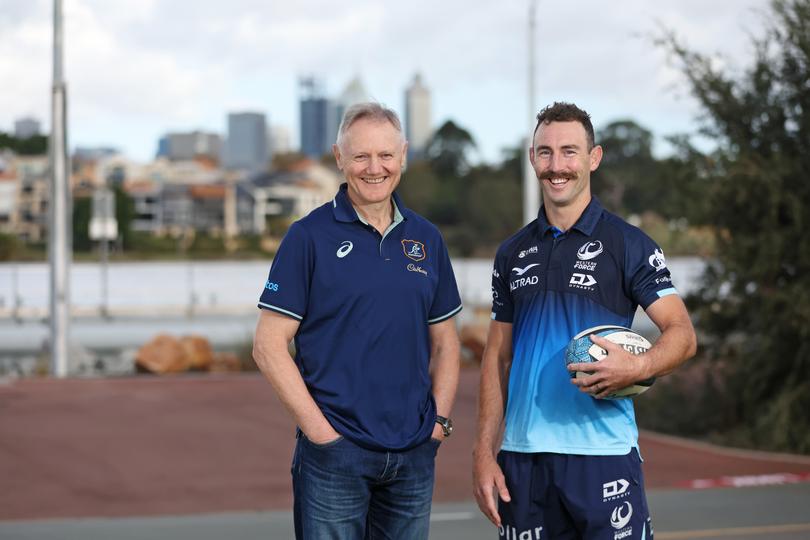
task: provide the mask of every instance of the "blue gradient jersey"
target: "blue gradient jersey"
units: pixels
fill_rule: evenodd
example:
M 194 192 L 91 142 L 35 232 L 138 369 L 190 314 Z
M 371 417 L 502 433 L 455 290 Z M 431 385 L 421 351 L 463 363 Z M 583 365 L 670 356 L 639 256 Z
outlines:
M 564 233 L 550 225 L 542 208 L 539 217 L 501 245 L 496 256 L 493 273 L 493 320 L 513 324 L 513 359 L 510 372 L 503 449 L 518 452 L 546 452 L 589 455 L 623 455 L 637 445 L 638 433 L 631 399 L 597 400 L 574 386 L 565 367 L 564 350 L 570 339 L 582 330 L 598 325 L 611 324 L 630 327 L 638 305 L 645 309 L 659 298 L 676 293 L 661 249 L 643 232 L 603 209 L 594 197 L 576 224 Z

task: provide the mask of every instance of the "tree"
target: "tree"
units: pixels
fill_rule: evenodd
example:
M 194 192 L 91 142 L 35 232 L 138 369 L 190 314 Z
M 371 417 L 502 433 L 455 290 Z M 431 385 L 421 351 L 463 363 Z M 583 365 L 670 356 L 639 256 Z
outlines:
M 667 33 L 660 42 L 673 56 L 703 112 L 703 132 L 716 140 L 718 147 L 712 159 L 709 218 L 717 230 L 718 255 L 705 274 L 699 294 L 689 300 L 703 338 L 701 356 L 722 384 L 712 402 L 717 422 L 708 428 L 724 434 L 729 442 L 810 454 L 810 322 L 810 154 L 807 150 L 810 130 L 810 0 L 772 0 L 763 37 L 753 39 L 754 54 L 749 68 L 738 74 L 731 74 L 705 55 L 688 50 L 674 34 Z
M 470 166 L 468 154 L 476 145 L 472 135 L 465 129 L 457 125 L 451 120 L 447 120 L 433 135 L 427 145 L 426 152 L 433 169 L 441 177 L 459 177 L 466 173 Z

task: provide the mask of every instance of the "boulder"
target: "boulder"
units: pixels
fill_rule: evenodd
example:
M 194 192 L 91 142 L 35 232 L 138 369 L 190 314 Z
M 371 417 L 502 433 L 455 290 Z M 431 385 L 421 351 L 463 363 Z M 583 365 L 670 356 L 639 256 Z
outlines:
M 165 334 L 160 334 L 144 345 L 137 352 L 135 360 L 138 371 L 156 374 L 176 373 L 188 370 L 191 365 L 190 356 L 181 341 L 172 336 Z

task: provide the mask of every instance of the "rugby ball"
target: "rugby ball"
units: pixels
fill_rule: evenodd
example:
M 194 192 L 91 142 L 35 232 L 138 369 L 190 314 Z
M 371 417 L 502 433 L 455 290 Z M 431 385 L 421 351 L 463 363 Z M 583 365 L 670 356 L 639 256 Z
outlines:
M 566 365 L 573 363 L 583 363 L 599 361 L 607 356 L 607 351 L 591 341 L 590 336 L 595 334 L 621 346 L 630 353 L 636 355 L 644 353 L 652 347 L 651 343 L 642 336 L 625 327 L 613 325 L 603 325 L 590 328 L 581 332 L 572 338 L 565 351 L 565 359 Z M 650 378 L 636 383 L 620 390 L 606 397 L 610 399 L 633 397 L 646 391 L 654 382 L 656 378 Z M 588 377 L 592 372 L 571 372 L 571 378 Z

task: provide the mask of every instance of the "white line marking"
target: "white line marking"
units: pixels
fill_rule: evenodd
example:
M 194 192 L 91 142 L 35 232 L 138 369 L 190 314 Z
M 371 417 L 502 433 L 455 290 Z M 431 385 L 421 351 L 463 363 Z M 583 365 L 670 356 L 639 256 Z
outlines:
M 440 513 L 432 514 L 430 518 L 430 522 L 457 521 L 471 520 L 474 516 L 474 512 L 446 512 L 444 513 Z

